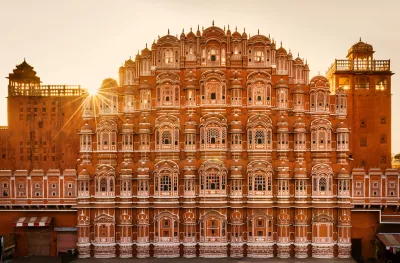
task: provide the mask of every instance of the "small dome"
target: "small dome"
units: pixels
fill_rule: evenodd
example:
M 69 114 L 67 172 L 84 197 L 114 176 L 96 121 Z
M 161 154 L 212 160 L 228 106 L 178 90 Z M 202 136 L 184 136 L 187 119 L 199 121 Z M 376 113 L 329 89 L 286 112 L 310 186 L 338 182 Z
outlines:
M 146 80 L 144 80 L 142 84 L 141 82 L 139 89 L 151 89 L 152 87 L 150 83 Z
M 239 32 L 235 31 L 232 35 L 232 38 L 237 39 L 241 39 L 242 36 L 241 36 Z
M 185 125 L 185 132 L 188 133 L 195 133 L 196 131 L 197 126 L 196 122 L 192 121 L 188 122 L 186 122 Z
M 282 115 L 278 121 L 277 123 L 278 131 L 278 132 L 281 131 L 288 131 L 289 126 L 288 123 L 288 122 L 284 116 Z
M 241 87 L 241 82 L 237 79 L 233 79 L 231 82 L 231 88 L 241 88 L 242 86 Z
M 192 31 L 191 29 L 190 31 L 187 35 L 186 37 L 189 39 L 194 39 L 195 37 L 195 35 Z
M 84 167 L 78 175 L 78 178 L 82 180 L 83 179 L 90 179 L 90 175 L 88 171 L 87 171 Z
M 276 83 L 276 88 L 288 88 L 288 82 L 282 78 Z
M 304 87 L 299 84 L 297 84 L 297 85 L 294 89 L 292 93 L 295 94 L 303 94 L 305 93 L 304 88 Z
M 143 56 L 147 56 L 151 54 L 151 52 L 147 47 L 147 43 L 145 49 L 142 50 L 141 55 Z
M 135 58 L 136 61 L 139 61 L 141 57 L 142 56 L 138 53 Z
M 129 59 L 125 61 L 124 66 L 125 67 L 134 67 L 135 66 L 135 62 L 130 58 Z
M 157 45 L 155 41 L 153 41 L 151 48 L 152 50 L 156 50 L 157 49 Z
M 347 126 L 344 122 L 339 122 L 341 123 L 337 124 L 336 128 L 336 132 L 349 132 L 349 130 Z
M 85 125 L 81 128 L 80 132 L 82 133 L 91 134 L 93 133 L 93 130 L 91 126 L 87 123 L 85 123 Z
M 104 79 L 101 85 L 100 90 L 109 90 L 115 88 L 119 87 L 118 86 L 118 82 L 115 79 L 111 78 L 107 78 L 105 79 Z
M 235 132 L 235 133 L 243 131 L 242 130 L 242 125 L 241 121 L 232 121 L 231 124 L 231 132 Z
M 359 42 L 358 42 L 355 44 L 348 50 L 348 54 L 355 53 L 374 53 L 372 45 L 366 43 L 360 40 L 362 39 L 360 38 Z
M 134 94 L 134 90 L 132 86 L 126 86 L 124 92 L 125 94 L 129 95 L 133 95 Z
M 121 127 L 122 134 L 123 133 L 133 133 L 133 124 L 129 123 L 124 123 Z
M 350 175 L 348 171 L 343 166 L 340 171 L 338 173 L 338 179 L 345 178 L 350 178 Z
M 247 39 L 247 33 L 244 31 L 242 34 L 242 39 Z
M 287 55 L 287 53 L 286 48 L 285 50 L 282 46 L 282 44 L 279 49 L 278 49 L 276 54 L 279 55 Z
M 316 76 L 312 78 L 310 82 L 310 89 L 323 89 L 330 90 L 330 88 L 329 81 L 325 78 L 327 77 L 321 76 Z

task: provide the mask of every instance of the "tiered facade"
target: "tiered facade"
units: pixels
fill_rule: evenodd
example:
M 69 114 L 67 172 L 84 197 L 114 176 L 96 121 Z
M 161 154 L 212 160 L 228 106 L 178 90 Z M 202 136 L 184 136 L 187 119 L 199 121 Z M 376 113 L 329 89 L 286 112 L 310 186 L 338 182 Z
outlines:
M 363 68 L 337 68 L 335 64 L 326 77 L 316 76 L 309 80 L 309 67 L 299 56 L 294 57 L 270 38 L 259 34 L 251 36 L 213 26 L 204 30 L 181 35 L 180 38 L 167 34 L 137 55 L 134 61 L 129 58 L 119 70 L 119 84 L 114 79 L 105 79 L 97 95 L 84 96 L 79 114 L 82 118 L 79 128 L 79 141 L 73 151 L 79 154 L 76 174 L 76 207 L 79 256 L 100 258 L 117 257 L 208 257 L 303 258 L 311 256 L 317 258 L 350 257 L 352 230 L 352 208 L 368 201 L 365 191 L 356 189 L 366 189 L 367 177 L 378 182 L 376 197 L 388 194 L 394 205 L 398 205 L 398 171 L 390 169 L 390 70 L 388 61 L 378 62 L 372 59 L 372 47 L 360 41 L 350 49 L 347 65 L 363 65 L 373 80 L 367 88 L 354 81 L 356 72 L 362 72 Z M 366 130 L 357 129 L 364 108 L 371 107 L 358 98 L 360 92 L 375 94 L 374 107 L 383 107 L 385 122 L 379 127 L 386 144 L 378 141 L 377 153 L 359 154 L 358 140 Z M 0 174 L 1 178 L 17 178 L 19 174 L 10 170 L 8 174 Z M 381 120 L 382 115 L 364 118 Z M 389 188 L 382 193 L 383 182 Z

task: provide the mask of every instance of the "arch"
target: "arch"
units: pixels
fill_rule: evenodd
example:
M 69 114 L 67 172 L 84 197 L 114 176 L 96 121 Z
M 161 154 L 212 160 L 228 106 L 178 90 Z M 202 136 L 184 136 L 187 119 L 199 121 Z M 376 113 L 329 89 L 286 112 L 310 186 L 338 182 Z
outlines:
M 163 151 L 179 151 L 179 140 L 180 120 L 176 117 L 172 115 L 164 115 L 159 117 L 155 120 L 155 124 L 154 128 L 155 132 L 155 141 L 156 150 Z
M 248 151 L 266 151 L 264 150 L 272 151 L 272 121 L 268 116 L 260 114 L 261 115 L 254 115 L 249 118 L 246 126 L 247 128 Z
M 206 161 L 202 163 L 199 170 L 200 184 L 200 194 L 204 195 L 226 194 L 227 173 L 228 172 L 224 162 L 215 160 L 209 160 L 211 161 Z
M 272 242 L 273 240 L 273 217 L 265 212 L 265 211 L 258 210 L 253 213 L 254 214 L 249 215 L 247 219 L 248 229 L 248 241 L 251 242 Z
M 310 126 L 311 134 L 311 150 L 314 151 L 331 151 L 331 147 L 332 125 L 330 121 L 326 119 L 319 118 L 311 122 L 311 128 Z
M 155 186 L 155 195 L 162 196 L 178 196 L 178 187 L 179 167 L 175 162 L 171 161 L 163 160 L 165 161 L 159 161 L 155 166 L 154 173 L 153 171 Z
M 324 197 L 331 197 L 333 192 L 332 190 L 333 186 L 333 180 L 334 174 L 331 166 L 330 166 L 326 164 L 317 164 L 312 167 L 312 169 L 310 175 L 312 179 L 312 194 L 313 196 Z
M 220 150 L 226 149 L 227 145 L 227 121 L 226 117 L 220 114 L 208 114 L 201 118 L 200 122 L 200 150 Z
M 271 90 L 272 86 L 271 81 L 271 77 L 270 73 L 257 71 L 249 74 L 247 78 L 247 102 L 248 106 L 271 106 L 272 96 L 272 92 Z

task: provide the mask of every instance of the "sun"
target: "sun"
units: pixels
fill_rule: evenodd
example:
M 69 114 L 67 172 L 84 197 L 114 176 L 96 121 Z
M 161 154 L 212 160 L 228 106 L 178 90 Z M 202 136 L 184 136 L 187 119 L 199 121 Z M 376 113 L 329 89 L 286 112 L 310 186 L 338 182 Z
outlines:
M 96 87 L 90 87 L 92 88 L 88 88 L 87 90 L 90 95 L 94 95 L 98 93 L 98 88 Z

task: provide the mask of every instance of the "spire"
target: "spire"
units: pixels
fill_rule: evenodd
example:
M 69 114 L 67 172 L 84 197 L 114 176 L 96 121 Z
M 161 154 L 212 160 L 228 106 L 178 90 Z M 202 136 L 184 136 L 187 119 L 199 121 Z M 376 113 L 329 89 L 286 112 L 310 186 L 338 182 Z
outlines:
M 225 24 L 224 27 L 224 33 L 226 31 L 225 28 Z
M 147 42 L 146 44 L 146 49 L 147 47 Z
M 363 42 L 362 41 L 360 36 L 359 42 Z
M 235 32 L 237 32 L 237 25 L 235 28 Z
M 190 32 L 192 32 L 192 27 L 190 27 Z
M 244 34 L 245 32 L 245 27 L 244 29 Z
M 198 31 L 199 29 L 199 24 L 198 26 Z
M 299 57 L 299 53 L 298 51 L 298 56 L 296 57 Z
M 259 28 L 258 30 L 258 36 L 259 34 Z
M 212 20 L 212 26 L 214 26 L 214 20 Z
M 168 27 L 168 36 L 170 33 L 170 31 Z
M 280 45 L 282 48 L 282 42 L 281 40 Z
M 182 30 L 182 33 L 184 33 L 184 27 Z

